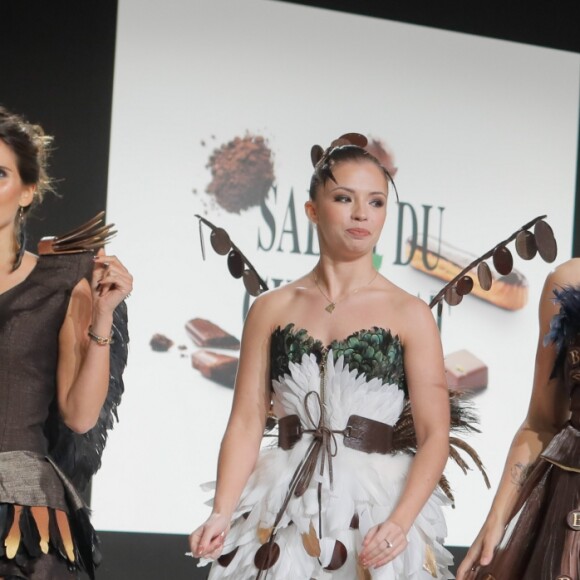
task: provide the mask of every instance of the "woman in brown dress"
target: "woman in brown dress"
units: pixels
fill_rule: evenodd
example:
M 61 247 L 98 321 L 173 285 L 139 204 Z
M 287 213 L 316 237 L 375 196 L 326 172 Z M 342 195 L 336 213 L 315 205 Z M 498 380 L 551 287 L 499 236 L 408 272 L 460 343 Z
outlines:
M 36 256 L 25 251 L 22 233 L 27 213 L 50 186 L 45 170 L 47 138 L 41 129 L 0 107 L 0 580 L 76 578 L 79 568 L 94 577 L 94 565 L 98 558 L 96 539 L 83 503 L 70 480 L 50 457 L 47 423 L 52 407 L 72 432 L 85 433 L 95 425 L 107 398 L 110 376 L 110 349 L 114 311 L 132 289 L 132 277 L 116 257 L 84 251 Z
M 540 329 L 536 357 L 533 389 L 527 415 L 513 441 L 498 490 L 484 525 L 458 570 L 457 580 L 580 580 L 580 570 L 580 259 L 572 259 L 558 267 L 548 276 L 542 294 L 539 307 Z

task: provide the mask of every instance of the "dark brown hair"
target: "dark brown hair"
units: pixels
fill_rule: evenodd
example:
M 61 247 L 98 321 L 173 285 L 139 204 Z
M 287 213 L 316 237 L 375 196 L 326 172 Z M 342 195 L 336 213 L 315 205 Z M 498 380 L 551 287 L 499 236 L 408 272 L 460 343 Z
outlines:
M 15 155 L 19 174 L 22 181 L 25 185 L 36 185 L 33 203 L 41 201 L 43 194 L 51 189 L 51 181 L 47 174 L 47 160 L 49 152 L 49 146 L 52 141 L 51 137 L 44 134 L 42 127 L 30 123 L 20 116 L 10 112 L 0 105 L 0 138 L 12 151 Z
M 322 155 L 320 159 L 316 164 L 311 179 L 309 190 L 309 195 L 311 200 L 315 199 L 318 189 L 324 186 L 328 180 L 336 181 L 332 172 L 332 169 L 341 163 L 352 161 L 356 162 L 367 161 L 373 163 L 383 172 L 387 185 L 392 184 L 398 199 L 397 191 L 391 175 L 387 169 L 380 163 L 376 157 L 363 148 L 352 144 L 347 144 L 328 148 Z

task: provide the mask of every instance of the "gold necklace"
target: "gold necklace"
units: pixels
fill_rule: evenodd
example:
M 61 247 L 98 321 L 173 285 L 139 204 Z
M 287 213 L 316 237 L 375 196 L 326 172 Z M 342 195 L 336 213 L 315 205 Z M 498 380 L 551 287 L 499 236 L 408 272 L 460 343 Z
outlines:
M 356 294 L 360 289 L 371 285 L 374 281 L 378 275 L 378 269 L 369 282 L 362 286 L 356 288 L 338 299 L 333 301 L 322 289 L 318 281 L 317 277 L 316 272 L 313 271 L 314 282 L 322 296 L 330 303 L 324 309 L 330 314 L 332 314 L 336 307 L 338 303 L 348 297 L 348 296 Z

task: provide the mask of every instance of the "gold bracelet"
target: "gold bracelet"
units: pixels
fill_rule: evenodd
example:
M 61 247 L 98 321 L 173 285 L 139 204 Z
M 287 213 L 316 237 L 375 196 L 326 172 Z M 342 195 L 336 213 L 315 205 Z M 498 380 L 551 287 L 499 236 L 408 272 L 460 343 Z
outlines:
M 89 338 L 95 342 L 100 346 L 102 346 L 111 345 L 114 341 L 112 335 L 112 334 L 108 337 L 103 337 L 96 334 L 92 332 L 92 326 L 90 326 L 88 330 L 88 334 Z

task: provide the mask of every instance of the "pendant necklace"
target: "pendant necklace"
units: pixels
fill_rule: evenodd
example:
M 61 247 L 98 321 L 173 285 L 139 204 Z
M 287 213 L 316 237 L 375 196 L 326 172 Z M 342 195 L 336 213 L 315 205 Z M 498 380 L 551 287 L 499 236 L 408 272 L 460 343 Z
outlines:
M 339 298 L 333 301 L 322 289 L 318 281 L 317 277 L 316 272 L 313 271 L 313 275 L 315 284 L 322 296 L 329 302 L 325 309 L 329 314 L 332 314 L 339 302 L 343 301 L 346 297 L 356 294 L 360 289 L 371 285 L 374 281 L 378 275 L 378 269 L 369 282 L 362 286 L 358 287 Z

